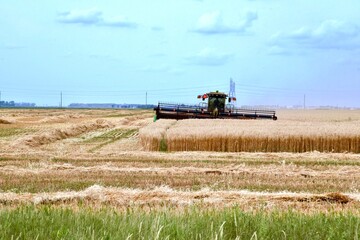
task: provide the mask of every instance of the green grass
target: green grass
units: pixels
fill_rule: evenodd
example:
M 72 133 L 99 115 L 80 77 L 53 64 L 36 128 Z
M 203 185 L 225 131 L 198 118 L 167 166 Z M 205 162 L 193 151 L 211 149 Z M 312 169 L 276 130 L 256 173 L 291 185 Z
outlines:
M 134 209 L 130 208 L 125 210 L 119 211 L 109 208 L 103 208 L 98 211 L 80 207 L 75 210 L 45 206 L 40 207 L 28 206 L 23 206 L 13 209 L 3 208 L 0 212 L 0 239 L 7 239 L 338 239 L 359 239 L 360 231 L 360 218 L 352 213 L 331 213 L 327 214 L 317 213 L 310 215 L 292 211 L 284 212 L 269 212 L 245 213 L 235 207 L 221 210 L 208 209 L 206 210 L 196 207 L 181 209 L 172 209 L 165 207 L 159 210 L 152 209 L 148 210 Z
M 168 147 L 165 139 L 163 138 L 162 140 L 161 138 L 159 150 L 161 152 L 167 152 Z
M 10 128 L 0 128 L 0 138 L 10 137 L 13 136 L 29 132 L 33 131 L 33 130 L 21 128 L 12 127 Z

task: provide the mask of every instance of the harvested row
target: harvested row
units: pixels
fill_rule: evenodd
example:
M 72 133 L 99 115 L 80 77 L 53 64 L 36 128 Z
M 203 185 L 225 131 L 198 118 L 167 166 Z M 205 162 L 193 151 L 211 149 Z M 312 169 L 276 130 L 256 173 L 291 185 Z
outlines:
M 32 147 L 37 147 L 46 144 L 71 137 L 77 136 L 81 134 L 99 129 L 108 128 L 113 126 L 113 124 L 109 122 L 104 120 L 99 119 L 93 122 L 82 124 L 75 125 L 68 128 L 62 129 L 56 129 L 50 132 L 30 136 L 23 139 L 18 139 L 20 140 L 14 143 L 17 145 L 26 145 Z
M 165 144 L 168 151 L 206 151 L 229 152 L 295 152 L 299 153 L 304 152 L 318 151 L 323 152 L 337 152 L 341 153 L 345 152 L 360 153 L 360 121 L 344 122 L 314 122 L 280 121 L 275 122 L 263 121 L 250 121 L 228 120 L 212 119 L 214 120 L 200 120 L 190 119 L 186 120 L 178 121 L 177 124 L 169 125 L 165 123 L 150 124 L 140 132 L 140 136 L 144 149 L 149 150 L 159 150 L 161 141 Z
M 177 175 L 198 174 L 229 175 L 241 176 L 239 175 L 266 176 L 279 176 L 288 177 L 321 178 L 321 177 L 328 178 L 332 177 L 334 179 L 342 177 L 350 178 L 353 180 L 360 180 L 359 171 L 360 173 L 360 166 L 347 166 L 337 167 L 325 166 L 315 168 L 305 167 L 302 166 L 273 164 L 257 166 L 248 166 L 245 164 L 233 164 L 216 167 L 182 166 L 183 167 L 176 166 L 162 167 L 158 166 L 148 167 L 139 167 L 133 166 L 122 163 L 117 165 L 113 164 L 97 164 L 90 166 L 77 166 L 69 163 L 57 164 L 58 163 L 42 162 L 44 163 L 31 164 L 26 167 L 22 166 L 6 165 L 0 166 L 0 174 L 14 175 L 39 174 L 43 174 L 52 175 L 61 174 L 90 173 L 140 173 Z
M 63 114 L 65 115 L 61 115 L 46 117 L 38 121 L 41 123 L 61 123 L 69 121 L 75 119 L 84 118 L 85 116 L 86 115 L 78 114 Z
M 354 194 L 330 193 L 321 194 L 282 192 L 271 193 L 263 192 L 252 192 L 247 190 L 225 191 L 213 191 L 208 189 L 204 189 L 197 191 L 180 191 L 174 190 L 166 186 L 158 187 L 151 189 L 132 189 L 108 187 L 106 188 L 98 185 L 94 185 L 82 191 L 59 192 L 45 193 L 14 193 L 12 192 L 0 193 L 0 203 L 6 205 L 13 204 L 66 204 L 77 203 L 85 201 L 89 203 L 100 204 L 108 204 L 122 207 L 147 205 L 148 206 L 164 206 L 164 204 L 168 204 L 176 206 L 187 206 L 197 204 L 203 204 L 209 206 L 231 206 L 235 204 L 248 210 L 250 208 L 260 204 L 264 207 L 263 203 L 267 202 L 268 206 L 274 207 L 275 203 L 280 207 L 289 207 L 284 203 L 294 204 L 298 203 L 308 205 L 313 203 L 313 210 L 328 203 L 327 208 L 335 209 L 335 205 L 339 204 L 341 209 L 344 209 L 344 204 L 349 204 L 349 208 L 359 206 L 360 194 Z
M 206 161 L 201 165 L 196 165 L 193 161 L 186 164 L 179 162 L 174 162 L 172 167 L 172 161 L 168 160 L 166 166 L 157 162 L 137 167 L 138 163 L 123 162 L 107 164 L 94 163 L 95 159 L 86 167 L 84 162 L 71 164 L 67 163 L 59 164 L 60 163 L 43 162 L 18 165 L 1 162 L 0 171 L 1 186 L 0 191 L 11 191 L 15 189 L 20 192 L 49 192 L 65 190 L 79 190 L 95 184 L 106 186 L 137 188 L 151 188 L 156 186 L 167 185 L 174 189 L 189 190 L 195 190 L 207 187 L 215 190 L 246 189 L 258 191 L 286 191 L 301 192 L 305 190 L 312 193 L 335 192 L 358 192 L 360 185 L 359 166 L 298 166 L 291 164 L 284 164 L 255 165 L 216 163 L 210 164 Z

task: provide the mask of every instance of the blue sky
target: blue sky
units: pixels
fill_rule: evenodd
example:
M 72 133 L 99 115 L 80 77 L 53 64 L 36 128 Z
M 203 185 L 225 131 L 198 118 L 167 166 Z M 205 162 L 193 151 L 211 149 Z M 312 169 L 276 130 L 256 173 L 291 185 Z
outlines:
M 360 0 L 341 1 L 329 0 L 308 1 L 298 0 L 229 0 L 225 1 L 205 0 L 192 0 L 74 1 L 14 1 L 2 1 L 0 9 L 0 88 L 3 100 L 34 102 L 40 105 L 59 105 L 59 92 L 63 90 L 63 100 L 65 105 L 75 102 L 85 102 L 144 103 L 147 91 L 149 104 L 163 101 L 197 103 L 196 95 L 217 89 L 228 93 L 230 76 L 236 83 L 236 91 L 239 105 L 260 104 L 293 105 L 302 103 L 305 93 L 308 105 L 326 105 L 360 107 Z

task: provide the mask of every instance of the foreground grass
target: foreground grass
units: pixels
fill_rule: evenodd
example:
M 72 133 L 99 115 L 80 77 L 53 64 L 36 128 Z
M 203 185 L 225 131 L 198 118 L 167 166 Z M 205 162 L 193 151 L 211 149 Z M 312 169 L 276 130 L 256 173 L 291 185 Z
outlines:
M 67 208 L 23 206 L 15 209 L 0 209 L 0 239 L 7 239 L 358 239 L 360 234 L 360 218 L 355 214 L 348 212 L 344 213 L 312 214 L 305 214 L 292 211 L 284 212 L 269 212 L 246 213 L 236 208 L 217 210 L 203 210 L 199 208 L 171 209 L 165 207 L 160 210 L 153 210 L 129 209 L 121 212 L 108 208 L 94 210 L 81 208 L 74 210 Z

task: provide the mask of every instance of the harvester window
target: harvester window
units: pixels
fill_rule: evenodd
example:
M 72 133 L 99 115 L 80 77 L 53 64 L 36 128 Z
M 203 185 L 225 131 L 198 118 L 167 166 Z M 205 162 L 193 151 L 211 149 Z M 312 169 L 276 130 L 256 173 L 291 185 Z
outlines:
M 211 112 L 215 110 L 217 108 L 219 112 L 223 112 L 225 107 L 225 98 L 220 96 L 213 96 L 209 98 L 209 111 Z

